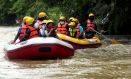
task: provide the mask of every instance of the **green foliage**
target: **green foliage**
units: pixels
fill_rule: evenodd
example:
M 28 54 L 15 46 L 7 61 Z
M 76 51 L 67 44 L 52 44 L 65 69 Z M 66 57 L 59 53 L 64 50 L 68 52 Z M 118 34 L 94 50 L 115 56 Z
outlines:
M 1 11 L 0 16 L 0 24 L 5 24 L 6 25 L 8 20 L 12 19 L 11 18 L 11 17 L 8 16 L 12 16 L 13 19 L 13 15 L 10 11 L 10 8 L 14 3 L 16 1 L 12 0 L 14 1 L 4 0 L 0 0 L 0 4 L 1 2 L 0 7 L 0 13 Z M 10 22 L 12 22 L 11 20 Z M 8 4 L 7 5 L 7 3 L 8 3 Z
M 47 8 L 48 10 L 47 5 L 47 4 L 43 2 L 36 2 L 32 4 L 32 7 L 31 5 L 27 11 L 26 15 L 30 15 L 31 16 L 36 17 L 38 13 L 42 11 L 47 12 Z
M 59 7 L 52 7 L 54 8 L 49 8 L 48 11 L 49 18 L 55 20 L 53 21 L 58 21 L 58 19 L 59 17 L 64 15 L 61 11 Z
M 23 5 L 25 5 L 25 1 L 27 0 L 17 0 L 14 4 L 12 8 L 10 10 L 15 13 L 17 14 L 23 11 L 21 10 L 25 10 L 26 7 Z
M 10 24 L 15 24 L 15 20 L 17 19 L 21 19 L 24 16 L 28 15 L 36 18 L 39 12 L 43 11 L 48 13 L 50 19 L 52 19 L 56 22 L 57 22 L 59 17 L 62 15 L 66 16 L 67 20 L 68 20 L 69 17 L 73 16 L 79 19 L 81 23 L 84 27 L 88 14 L 91 12 L 95 13 L 96 17 L 97 25 L 101 28 L 103 28 L 103 26 L 107 26 L 105 27 L 106 29 L 104 30 L 108 30 L 108 34 L 126 34 L 130 33 L 131 35 L 131 32 L 128 28 L 126 32 L 123 32 L 123 28 L 124 29 L 129 27 L 124 25 L 127 24 L 128 24 L 131 19 L 130 18 L 130 9 L 131 9 L 130 5 L 130 1 L 128 0 L 0 0 L 0 18 L 0 24 L 5 24 L 3 25 Z M 109 19 L 109 21 L 103 25 L 101 24 L 101 20 L 105 17 L 108 12 L 110 14 Z
M 11 10 L 11 12 L 15 13 L 17 16 L 17 18 L 21 16 L 25 16 L 23 15 L 27 14 L 29 8 L 30 10 L 30 8 L 34 3 L 34 1 L 30 0 L 17 0 L 14 4 L 10 10 Z

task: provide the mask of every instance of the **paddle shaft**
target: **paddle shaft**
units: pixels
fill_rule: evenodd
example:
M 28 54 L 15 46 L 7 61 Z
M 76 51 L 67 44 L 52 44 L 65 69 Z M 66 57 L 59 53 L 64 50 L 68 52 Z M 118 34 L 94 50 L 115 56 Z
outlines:
M 101 33 L 95 30 L 94 28 L 90 27 L 88 28 L 90 28 L 96 32 L 98 34 L 102 36 L 106 39 L 113 40 L 107 37 Z

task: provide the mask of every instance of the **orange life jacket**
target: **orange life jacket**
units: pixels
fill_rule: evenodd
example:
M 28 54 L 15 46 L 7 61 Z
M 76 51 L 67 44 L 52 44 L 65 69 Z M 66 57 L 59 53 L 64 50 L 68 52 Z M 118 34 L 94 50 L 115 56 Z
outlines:
M 21 32 L 19 36 L 19 40 L 22 40 L 26 33 L 26 31 L 28 27 L 29 26 L 26 25 L 22 26 Z
M 59 22 L 56 30 L 57 33 L 63 34 L 67 34 L 66 26 L 67 24 L 65 21 L 64 25 L 61 25 Z
M 28 28 L 29 28 L 31 32 L 29 36 L 29 39 L 36 37 L 39 37 L 39 34 L 37 29 L 33 27 L 29 26 Z
M 76 30 L 78 35 L 80 35 L 80 31 L 79 28 L 80 24 L 81 23 L 77 24 Z
M 88 18 L 87 23 L 86 27 L 87 27 L 86 33 L 87 32 L 95 32 L 95 31 L 90 29 L 90 31 L 88 28 L 90 27 L 94 29 L 95 29 L 96 26 L 94 20 L 92 23 Z

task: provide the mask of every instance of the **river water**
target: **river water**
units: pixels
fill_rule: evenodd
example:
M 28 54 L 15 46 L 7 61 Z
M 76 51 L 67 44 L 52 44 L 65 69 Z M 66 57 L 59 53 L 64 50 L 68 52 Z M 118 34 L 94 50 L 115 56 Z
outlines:
M 30 60 L 16 61 L 18 60 L 12 61 L 8 60 L 4 58 L 4 52 L 3 48 L 8 44 L 8 42 L 14 38 L 18 28 L 14 27 L 10 27 L 6 28 L 4 27 L 0 27 L 0 51 L 0 79 L 131 79 L 131 45 L 126 44 L 126 45 L 121 44 L 113 45 L 108 45 L 106 46 L 104 45 L 98 48 L 88 49 L 77 50 L 75 51 L 75 55 L 71 58 L 70 59 L 56 60 L 40 60 L 38 61 Z

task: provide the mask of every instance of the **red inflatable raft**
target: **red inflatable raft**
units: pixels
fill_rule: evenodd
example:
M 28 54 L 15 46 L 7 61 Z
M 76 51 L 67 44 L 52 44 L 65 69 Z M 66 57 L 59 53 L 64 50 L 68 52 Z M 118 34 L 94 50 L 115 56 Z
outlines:
M 6 56 L 9 59 L 55 59 L 59 58 L 61 59 L 70 57 L 74 55 L 74 50 L 72 46 L 73 45 L 71 45 L 68 43 L 52 37 L 48 38 L 37 37 L 37 38 L 30 39 L 26 41 L 16 44 L 11 44 L 7 46 L 6 46 L 4 50 L 5 50 Z

